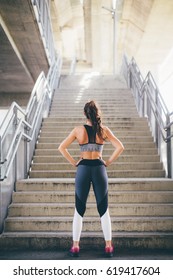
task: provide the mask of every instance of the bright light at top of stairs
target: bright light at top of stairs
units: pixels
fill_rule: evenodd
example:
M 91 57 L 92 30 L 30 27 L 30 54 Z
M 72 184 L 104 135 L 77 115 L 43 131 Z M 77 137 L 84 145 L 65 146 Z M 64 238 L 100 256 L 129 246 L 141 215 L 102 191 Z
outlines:
M 82 86 L 86 88 L 88 88 L 91 82 L 91 80 L 94 76 L 98 76 L 101 74 L 98 72 L 92 72 L 85 74 L 82 79 L 80 83 L 80 86 Z

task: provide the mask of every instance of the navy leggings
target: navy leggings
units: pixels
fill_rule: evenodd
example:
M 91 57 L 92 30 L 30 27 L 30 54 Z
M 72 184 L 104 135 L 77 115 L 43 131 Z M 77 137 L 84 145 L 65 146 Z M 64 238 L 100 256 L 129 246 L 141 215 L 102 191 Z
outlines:
M 93 160 L 84 159 L 79 162 L 77 169 L 75 183 L 75 199 L 76 209 L 78 213 L 81 217 L 83 217 L 86 209 L 86 203 L 87 199 L 90 189 L 91 183 L 92 183 L 95 196 L 96 197 L 97 207 L 100 217 L 104 215 L 107 210 L 108 206 L 108 180 L 106 168 L 102 160 L 97 159 Z

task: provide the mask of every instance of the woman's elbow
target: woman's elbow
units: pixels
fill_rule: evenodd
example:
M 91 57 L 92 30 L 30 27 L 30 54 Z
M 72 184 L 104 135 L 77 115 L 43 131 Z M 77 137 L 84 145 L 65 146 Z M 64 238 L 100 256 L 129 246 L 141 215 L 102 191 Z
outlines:
M 120 147 L 120 152 L 122 153 L 125 149 L 124 145 L 122 144 Z
M 63 147 L 61 143 L 58 148 L 58 150 L 61 154 L 63 150 Z

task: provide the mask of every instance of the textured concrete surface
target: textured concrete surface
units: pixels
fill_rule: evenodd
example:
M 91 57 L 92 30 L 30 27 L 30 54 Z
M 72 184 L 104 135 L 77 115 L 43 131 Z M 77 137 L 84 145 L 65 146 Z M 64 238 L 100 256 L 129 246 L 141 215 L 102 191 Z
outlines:
M 0 92 L 22 92 L 29 92 L 31 91 L 36 80 L 41 71 L 45 71 L 46 74 L 48 70 L 48 63 L 42 41 L 39 32 L 37 24 L 35 20 L 30 1 L 25 1 L 20 0 L 16 1 L 0 1 L 0 16 L 1 14 L 0 23 L 0 36 L 1 40 L 0 49 L 0 81 L 1 85 Z
M 32 250 L 26 249 L 28 250 L 23 250 L 1 251 L 0 254 L 0 260 L 55 260 L 72 260 L 75 258 L 72 258 L 69 254 L 68 250 L 62 251 L 64 250 L 57 250 L 53 249 L 49 250 Z M 119 250 L 115 250 L 115 253 L 112 259 L 117 260 L 152 260 L 173 260 L 173 251 L 165 250 L 123 250 L 117 249 Z M 105 249 L 101 248 L 97 250 L 92 250 L 92 248 L 90 249 L 86 249 L 88 250 L 81 249 L 80 255 L 79 257 L 74 259 L 81 260 L 100 260 L 107 259 L 104 255 L 104 250 Z

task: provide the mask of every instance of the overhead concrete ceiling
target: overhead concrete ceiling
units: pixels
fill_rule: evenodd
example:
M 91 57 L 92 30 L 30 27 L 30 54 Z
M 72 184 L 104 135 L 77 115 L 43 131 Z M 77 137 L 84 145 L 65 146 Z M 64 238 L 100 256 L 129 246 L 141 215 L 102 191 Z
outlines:
M 63 0 L 51 0 L 51 14 L 57 14 L 52 23 L 53 27 L 55 31 L 54 36 L 57 50 L 65 59 L 72 59 L 75 55 L 78 60 L 91 64 L 92 68 L 107 73 L 113 70 L 113 65 L 112 61 L 113 57 L 113 21 L 111 13 L 107 10 L 102 8 L 104 6 L 111 10 L 112 6 L 112 0 Z M 141 68 L 150 70 L 153 64 L 150 60 L 154 61 L 156 66 L 163 61 L 173 46 L 172 39 L 170 35 L 170 31 L 173 26 L 173 0 L 117 0 L 116 3 L 116 61 L 119 69 L 121 65 L 123 53 L 126 53 L 130 59 L 133 55 L 139 62 Z M 165 25 L 166 29 L 161 27 Z M 148 60 L 146 57 L 148 54 Z
M 41 71 L 47 72 L 49 67 L 43 44 L 40 36 L 38 28 L 32 9 L 30 0 L 22 1 L 24 0 L 13 1 L 9 1 L 1 0 L 0 3 L 0 93 L 12 92 L 16 93 L 17 92 L 31 92 L 34 84 Z
M 116 25 L 115 34 L 116 40 L 114 49 L 114 38 L 113 17 L 111 11 L 113 0 L 46 0 L 49 4 L 55 45 L 58 54 L 61 54 L 63 60 L 71 61 L 75 57 L 79 63 L 83 63 L 85 69 L 110 74 L 113 70 L 113 59 L 115 50 L 117 68 L 120 69 L 123 54 L 126 53 L 130 59 L 133 55 L 144 72 L 154 70 L 163 62 L 173 47 L 173 40 L 171 36 L 173 28 L 173 0 L 116 0 Z M 39 31 L 31 5 L 31 0 L 24 0 L 12 1 L 0 0 L 0 16 L 1 21 L 0 30 L 0 92 L 23 92 L 31 90 L 36 79 L 41 71 L 47 72 L 49 66 Z M 68 75 L 70 65 L 68 65 Z

